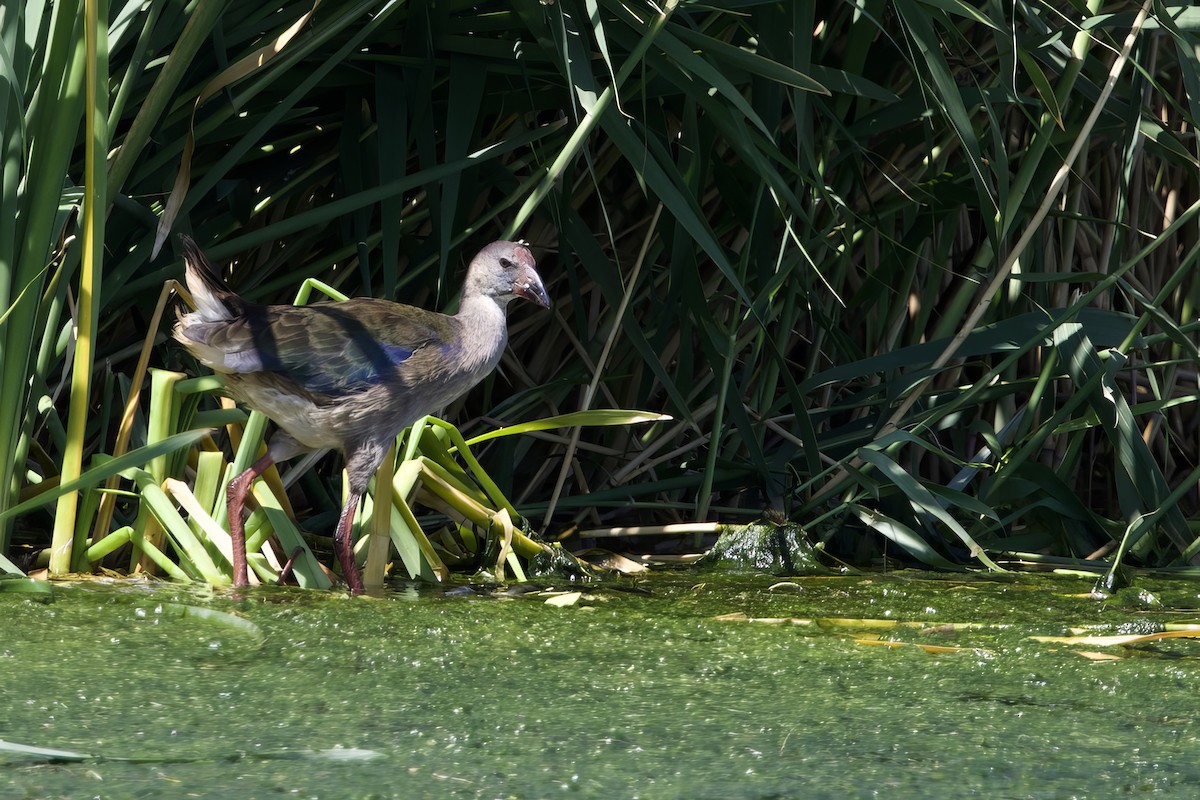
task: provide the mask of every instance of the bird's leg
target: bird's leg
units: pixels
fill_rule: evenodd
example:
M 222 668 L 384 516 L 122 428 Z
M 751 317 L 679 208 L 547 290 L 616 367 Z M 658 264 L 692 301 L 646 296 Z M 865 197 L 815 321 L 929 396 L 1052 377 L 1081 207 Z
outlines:
M 354 557 L 352 534 L 352 526 L 356 510 L 362 493 L 351 491 L 341 514 L 334 536 L 335 548 L 342 567 L 343 573 L 352 595 L 359 595 L 364 593 L 364 585 Z
M 356 509 L 369 486 L 371 478 L 379 468 L 394 440 L 393 436 L 389 435 L 384 437 L 347 443 L 344 448 L 346 455 L 346 474 L 348 486 L 348 496 L 335 533 L 335 546 L 343 571 L 344 577 L 353 595 L 363 594 L 365 590 L 362 578 L 354 557 L 352 533 L 352 527 Z
M 244 522 L 242 517 L 246 498 L 253 481 L 264 473 L 275 462 L 268 453 L 258 459 L 253 465 L 240 474 L 229 483 L 227 490 L 228 523 L 232 544 L 233 586 L 244 587 L 248 585 L 248 569 Z

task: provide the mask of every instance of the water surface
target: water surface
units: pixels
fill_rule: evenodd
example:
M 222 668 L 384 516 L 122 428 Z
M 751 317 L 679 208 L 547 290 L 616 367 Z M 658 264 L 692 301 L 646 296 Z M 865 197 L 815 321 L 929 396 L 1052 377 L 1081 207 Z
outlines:
M 398 587 L 385 597 L 353 599 L 331 592 L 255 588 L 242 597 L 170 584 L 56 584 L 51 600 L 0 592 L 0 740 L 89 755 L 81 762 L 0 751 L 0 795 L 6 798 L 281 797 L 312 798 L 621 798 L 948 797 L 1197 796 L 1200 786 L 1197 704 L 1200 642 L 1181 638 L 1122 648 L 1036 642 L 1031 635 L 1066 636 L 1075 625 L 1134 631 L 1200 620 L 1200 587 L 1193 583 L 1146 580 L 1107 603 L 1089 599 L 1085 580 L 912 575 L 779 579 L 675 573 L 592 588 L 572 607 L 547 606 L 544 596 L 484 590 Z M 871 637 L 947 648 L 945 652 L 867 644 Z M 916 621 L 915 627 L 887 628 L 868 620 Z

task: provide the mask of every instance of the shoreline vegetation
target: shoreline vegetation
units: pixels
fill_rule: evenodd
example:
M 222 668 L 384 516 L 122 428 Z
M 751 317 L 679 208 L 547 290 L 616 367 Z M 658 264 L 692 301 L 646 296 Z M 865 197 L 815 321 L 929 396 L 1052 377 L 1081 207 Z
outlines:
M 799 527 L 826 566 L 900 564 L 937 569 L 1068 568 L 1100 575 L 1102 589 L 1119 590 L 1127 567 L 1193 575 L 1199 550 L 1198 326 L 1197 11 L 1188 5 L 919 3 L 611 2 L 412 4 L 371 0 L 263 4 L 83 1 L 19 6 L 6 34 L 0 150 L 0 452 L 0 573 L 45 569 L 51 577 L 105 570 L 223 583 L 224 482 L 254 459 L 265 424 L 219 398 L 219 384 L 167 337 L 183 271 L 171 234 L 186 232 L 202 243 L 231 286 L 254 302 L 292 302 L 315 289 L 450 310 L 468 257 L 488 240 L 528 240 L 555 304 L 551 314 L 513 313 L 510 346 L 496 375 L 440 415 L 457 426 L 417 431 L 377 482 L 393 502 L 368 502 L 358 521 L 370 574 L 431 575 L 456 558 L 463 569 L 526 570 L 509 556 L 523 541 L 663 554 L 705 550 L 716 533 L 671 525 L 745 525 L 765 517 Z M 273 576 L 299 547 L 301 583 L 329 585 L 312 543 L 342 503 L 341 462 L 332 457 L 298 460 L 257 489 L 249 539 L 280 543 L 251 566 Z M 449 501 L 432 490 L 405 513 L 415 483 L 453 490 L 463 523 L 441 526 Z

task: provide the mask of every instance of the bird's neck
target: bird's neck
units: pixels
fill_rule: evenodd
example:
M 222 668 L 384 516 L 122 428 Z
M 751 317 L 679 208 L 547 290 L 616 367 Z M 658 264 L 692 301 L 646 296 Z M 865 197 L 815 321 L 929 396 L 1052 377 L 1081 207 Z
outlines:
M 467 295 L 462 298 L 459 311 L 454 317 L 460 327 L 462 353 L 468 358 L 469 371 L 485 373 L 490 372 L 497 364 L 507 344 L 506 303 L 486 295 Z

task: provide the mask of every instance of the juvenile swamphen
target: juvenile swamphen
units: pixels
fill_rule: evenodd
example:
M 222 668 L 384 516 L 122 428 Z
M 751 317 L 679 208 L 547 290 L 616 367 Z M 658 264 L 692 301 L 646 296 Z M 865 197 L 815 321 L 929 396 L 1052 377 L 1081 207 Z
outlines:
M 517 296 L 547 308 L 551 305 L 529 249 L 521 244 L 500 240 L 487 246 L 471 261 L 461 294 L 459 312 L 453 316 L 377 299 L 363 298 L 301 306 L 254 304 L 228 289 L 191 237 L 182 236 L 187 286 L 195 302 L 195 311 L 181 315 L 173 334 L 199 361 L 224 376 L 228 395 L 265 414 L 278 425 L 264 456 L 229 483 L 227 498 L 235 587 L 248 584 L 243 511 L 250 484 L 272 464 L 321 447 L 343 451 L 350 490 L 334 535 L 335 548 L 351 593 L 362 594 L 363 583 L 354 558 L 350 527 L 359 501 L 398 433 L 424 415 L 435 412 L 467 392 L 495 368 L 507 343 L 506 307 Z

